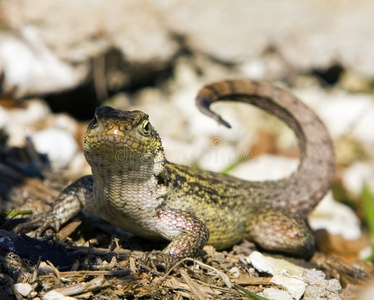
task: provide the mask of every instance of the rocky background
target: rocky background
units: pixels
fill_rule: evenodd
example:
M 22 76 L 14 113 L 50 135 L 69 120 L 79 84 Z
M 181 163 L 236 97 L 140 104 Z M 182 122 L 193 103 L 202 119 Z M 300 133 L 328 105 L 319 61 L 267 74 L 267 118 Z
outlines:
M 372 20 L 374 2 L 369 0 L 353 1 L 297 1 L 193 0 L 189 1 L 163 0 L 156 1 L 116 0 L 53 1 L 43 0 L 2 0 L 0 4 L 0 67 L 1 75 L 0 124 L 0 199 L 2 212 L 21 209 L 44 210 L 44 206 L 33 201 L 46 199 L 48 204 L 63 186 L 90 170 L 82 154 L 82 137 L 97 105 L 109 105 L 126 110 L 139 109 L 149 114 L 152 123 L 159 131 L 169 160 L 221 172 L 228 172 L 239 177 L 252 180 L 275 179 L 288 175 L 297 167 L 298 157 L 297 143 L 292 132 L 275 119 L 253 108 L 237 104 L 217 104 L 214 108 L 232 124 L 232 130 L 224 128 L 200 113 L 194 105 L 194 96 L 205 83 L 227 78 L 248 78 L 267 81 L 292 90 L 321 117 L 334 139 L 337 159 L 337 168 L 334 188 L 309 219 L 316 232 L 319 249 L 348 263 L 371 264 L 373 256 L 374 220 L 369 216 L 373 214 L 374 172 L 374 28 Z M 374 289 L 350 282 L 334 293 L 321 299 L 355 299 L 360 291 L 360 299 L 369 299 Z M 54 287 L 36 289 L 35 281 L 19 278 L 19 284 L 31 284 L 32 289 L 23 297 L 40 297 Z M 277 285 L 273 283 L 255 291 L 271 299 L 284 299 L 278 294 L 270 296 Z M 192 292 L 164 289 L 176 297 L 199 297 Z M 292 299 L 320 299 L 307 293 L 296 296 L 291 293 Z M 241 276 L 238 272 L 226 272 L 230 277 Z M 203 297 L 210 299 L 211 293 L 204 291 Z M 149 297 L 161 298 L 150 292 Z

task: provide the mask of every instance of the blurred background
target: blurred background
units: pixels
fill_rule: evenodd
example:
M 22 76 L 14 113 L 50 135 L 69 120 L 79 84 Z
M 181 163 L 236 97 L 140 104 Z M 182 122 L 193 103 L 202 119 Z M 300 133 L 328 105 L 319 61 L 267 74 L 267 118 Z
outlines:
M 1 0 L 0 5 L 0 148 L 0 198 L 3 210 L 25 207 L 27 199 L 53 198 L 56 192 L 44 191 L 43 186 L 58 189 L 90 170 L 82 154 L 82 141 L 88 123 L 98 105 L 108 105 L 125 110 L 139 109 L 149 114 L 151 122 L 161 135 L 167 156 L 170 161 L 187 164 L 252 180 L 275 179 L 288 175 L 297 167 L 298 159 L 297 143 L 292 132 L 276 119 L 254 108 L 237 104 L 218 104 L 214 107 L 233 127 L 229 130 L 203 115 L 195 108 L 194 97 L 203 84 L 222 79 L 245 78 L 270 82 L 291 90 L 320 116 L 334 139 L 337 161 L 336 177 L 333 190 L 313 214 L 311 223 L 319 238 L 319 247 L 350 262 L 363 259 L 372 262 L 374 235 L 373 196 L 374 190 L 374 29 L 373 22 L 374 2 L 370 0 L 351 1 L 297 0 L 272 1 L 268 0 L 214 0 L 105 1 L 100 0 L 62 1 L 34 0 Z

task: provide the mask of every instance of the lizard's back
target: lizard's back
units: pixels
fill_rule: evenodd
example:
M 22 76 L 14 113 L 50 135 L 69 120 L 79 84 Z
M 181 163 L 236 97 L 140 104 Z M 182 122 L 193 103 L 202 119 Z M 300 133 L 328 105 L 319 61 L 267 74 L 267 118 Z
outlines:
M 219 249 L 223 249 L 233 245 L 243 239 L 246 221 L 256 209 L 260 205 L 264 205 L 266 202 L 270 204 L 270 199 L 267 199 L 266 185 L 262 182 L 247 182 L 232 176 L 198 169 L 182 165 L 167 163 L 165 166 L 166 171 L 170 174 L 170 180 L 167 184 L 169 190 L 168 195 L 163 204 L 164 208 L 183 211 L 188 211 L 204 222 L 210 233 L 210 238 L 208 243 Z

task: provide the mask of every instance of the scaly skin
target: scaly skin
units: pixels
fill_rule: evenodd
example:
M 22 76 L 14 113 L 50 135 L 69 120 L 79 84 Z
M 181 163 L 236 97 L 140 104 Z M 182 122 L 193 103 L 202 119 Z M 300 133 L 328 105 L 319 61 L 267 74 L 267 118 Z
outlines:
M 16 227 L 17 232 L 40 226 L 36 234 L 41 235 L 49 226 L 58 231 L 62 223 L 70 219 L 84 207 L 95 212 L 109 222 L 136 235 L 155 240 L 166 239 L 171 241 L 161 254 L 172 264 L 185 257 L 196 255 L 206 243 L 221 249 L 229 247 L 245 238 L 252 240 L 264 249 L 300 257 L 310 257 L 314 250 L 314 238 L 305 220 L 307 215 L 318 203 L 330 187 L 334 171 L 334 158 L 332 142 L 324 126 L 315 114 L 294 96 L 285 90 L 269 85 L 246 80 L 234 80 L 214 83 L 203 88 L 197 96 L 197 104 L 201 111 L 228 127 L 230 126 L 208 107 L 216 101 L 237 101 L 252 104 L 282 119 L 297 135 L 301 152 L 299 169 L 287 178 L 275 181 L 249 182 L 227 175 L 210 172 L 171 163 L 165 159 L 160 137 L 149 122 L 147 115 L 139 111 L 124 112 L 107 107 L 98 108 L 85 136 L 84 154 L 92 169 L 92 176 L 83 177 L 64 190 L 58 198 L 51 212 L 35 217 L 30 221 Z

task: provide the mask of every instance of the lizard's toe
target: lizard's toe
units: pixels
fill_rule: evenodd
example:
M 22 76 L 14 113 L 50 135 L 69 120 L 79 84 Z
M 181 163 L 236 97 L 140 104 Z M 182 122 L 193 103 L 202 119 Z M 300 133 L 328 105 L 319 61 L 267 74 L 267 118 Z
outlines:
M 172 256 L 168 254 L 157 252 L 149 252 L 151 253 L 147 253 L 146 260 L 147 265 L 154 269 L 158 270 L 156 271 L 167 272 L 175 263 L 175 262 Z
M 59 222 L 54 218 L 43 213 L 44 214 L 40 214 L 33 217 L 29 220 L 16 226 L 13 230 L 13 232 L 18 233 L 16 234 L 26 233 L 36 229 L 35 234 L 36 237 L 42 237 L 47 229 L 51 229 L 56 232 L 57 232 L 60 226 L 60 222 Z

